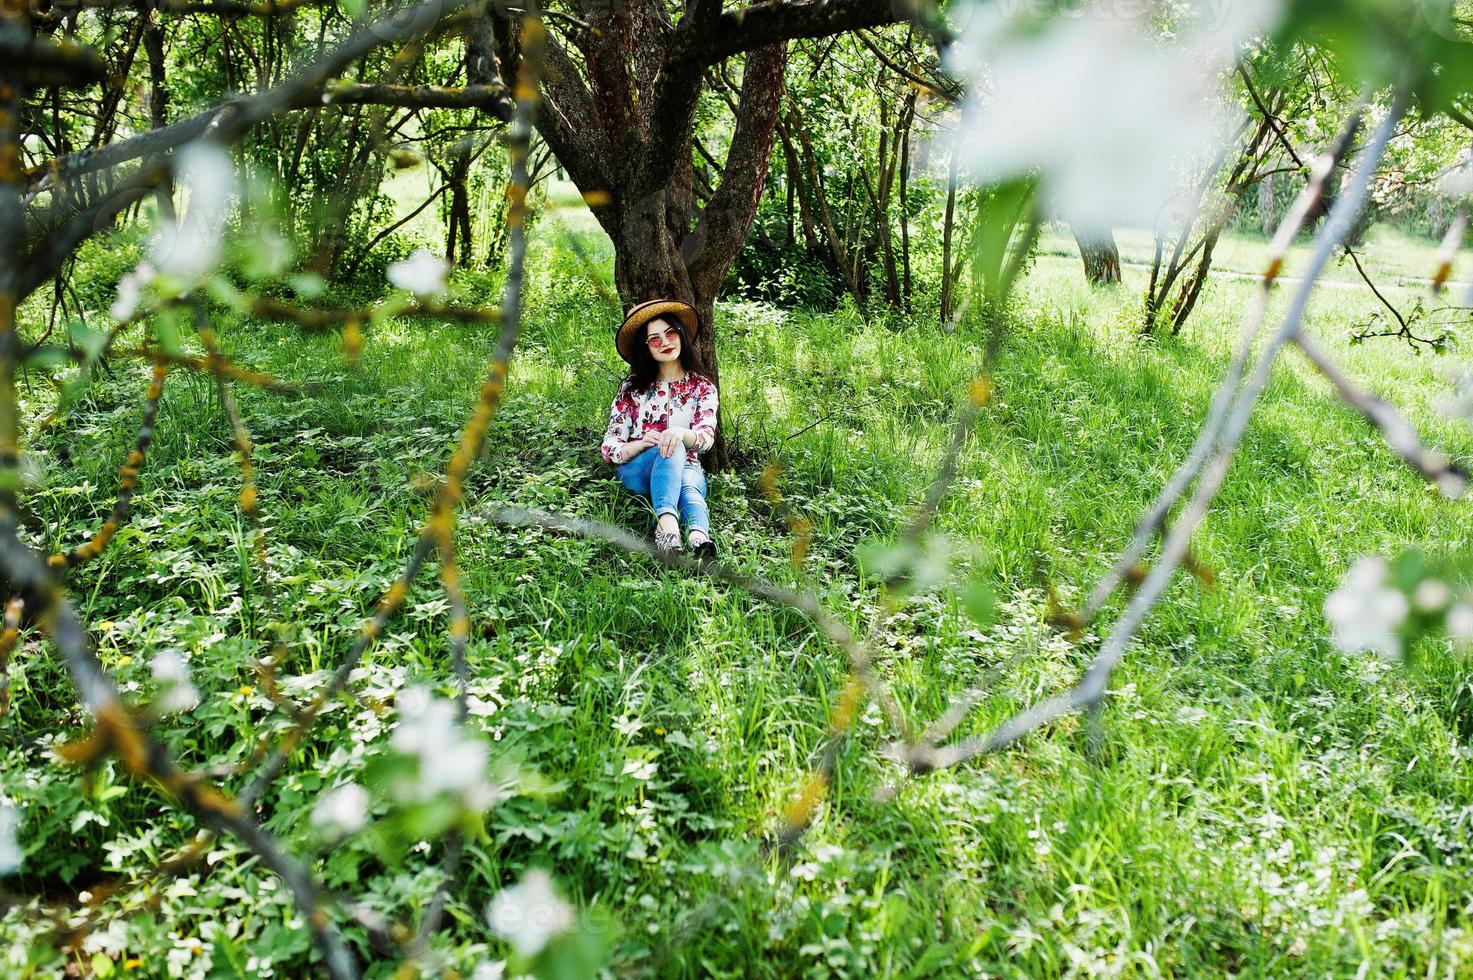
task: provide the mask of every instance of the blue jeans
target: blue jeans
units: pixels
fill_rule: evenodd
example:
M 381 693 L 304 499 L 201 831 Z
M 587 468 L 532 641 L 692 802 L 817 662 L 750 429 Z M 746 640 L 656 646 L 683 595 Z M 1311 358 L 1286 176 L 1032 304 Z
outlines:
M 656 519 L 666 514 L 677 515 L 688 530 L 699 530 L 710 536 L 709 512 L 705 498 L 708 483 L 699 463 L 688 461 L 686 449 L 682 444 L 668 457 L 663 457 L 657 446 L 646 449 L 633 459 L 616 467 L 617 476 L 626 488 L 651 502 Z

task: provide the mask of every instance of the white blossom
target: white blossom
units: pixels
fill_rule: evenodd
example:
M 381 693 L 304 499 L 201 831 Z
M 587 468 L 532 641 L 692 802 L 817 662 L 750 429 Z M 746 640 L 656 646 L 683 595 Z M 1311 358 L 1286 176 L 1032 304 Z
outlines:
M 121 278 L 118 285 L 116 298 L 109 308 L 110 314 L 119 321 L 127 320 L 135 313 L 142 300 L 145 287 L 152 281 L 156 274 L 154 267 L 149 262 L 142 262 L 132 271 Z
M 488 750 L 484 742 L 466 734 L 456 719 L 456 708 L 452 702 L 432 696 L 428 690 L 418 687 L 403 692 L 399 699 L 401 718 L 390 740 L 392 750 L 417 760 L 417 780 L 400 788 L 401 796 L 417 800 L 445 793 L 457 796 L 466 808 L 484 810 L 499 801 L 499 794 L 487 781 Z
M 1473 371 L 1463 370 L 1452 374 L 1451 379 L 1454 390 L 1452 396 L 1441 401 L 1437 406 L 1442 413 L 1452 418 L 1473 423 Z
M 501 891 L 487 904 L 487 921 L 492 932 L 512 945 L 520 955 L 530 957 L 541 951 L 552 937 L 571 929 L 574 924 L 574 909 L 557 896 L 550 874 L 540 869 L 534 869 L 527 872 L 519 885 Z
M 947 67 L 971 83 L 955 148 L 969 173 L 984 183 L 1039 172 L 1047 204 L 1072 223 L 1101 230 L 1120 225 L 1154 227 L 1181 186 L 1183 164 L 1209 159 L 1230 131 L 1220 77 L 1231 68 L 1243 42 L 1278 19 L 1277 0 L 1243 0 L 1211 9 L 1207 3 L 1187 4 L 1181 31 L 1167 39 L 1148 33 L 1149 17 L 1128 17 L 1105 0 L 1098 0 L 1042 26 L 1015 15 L 1017 4 L 974 5 L 970 22 L 946 56 Z
M 1325 601 L 1324 612 L 1332 627 L 1334 645 L 1347 652 L 1367 650 L 1394 657 L 1401 654 L 1401 642 L 1396 630 L 1408 615 L 1409 603 L 1402 592 L 1386 584 L 1388 566 L 1384 560 L 1376 557 L 1362 557 L 1346 572 L 1338 588 Z
M 187 663 L 180 651 L 166 650 L 154 655 L 150 665 L 154 679 L 159 685 L 159 695 L 154 704 L 163 713 L 172 713 L 191 709 L 199 703 L 200 696 L 192 681 L 192 676 Z
M 19 810 L 11 804 L 0 804 L 0 875 L 12 874 L 19 869 L 23 859 L 23 855 L 17 839 L 17 832 L 20 822 Z
M 154 238 L 152 252 L 153 262 L 159 272 L 190 285 L 213 268 L 219 257 L 224 231 L 236 189 L 234 169 L 226 150 L 214 144 L 193 143 L 180 152 L 176 169 L 177 179 L 187 193 L 184 213 L 174 221 L 164 223 Z
M 1451 599 L 1451 590 L 1441 579 L 1427 579 L 1420 583 L 1413 594 L 1413 604 L 1419 611 L 1430 612 L 1439 610 L 1447 606 Z
M 423 248 L 418 248 L 407 259 L 391 263 L 387 270 L 388 279 L 393 286 L 407 291 L 423 299 L 441 296 L 447 289 L 448 262 Z
M 505 975 L 506 965 L 505 961 L 483 961 L 477 965 L 471 975 L 471 980 L 501 980 Z
M 1473 194 L 1473 153 L 1465 146 L 1459 153 L 1456 162 L 1440 180 L 1439 189 L 1445 194 L 1452 196 L 1462 196 Z
M 1457 639 L 1465 642 L 1473 639 L 1473 607 L 1460 602 L 1449 610 L 1446 617 L 1446 626 L 1450 633 Z
M 333 789 L 319 797 L 312 814 L 312 823 L 319 828 L 341 835 L 353 834 L 365 826 L 370 799 L 364 788 L 355 783 L 347 783 Z

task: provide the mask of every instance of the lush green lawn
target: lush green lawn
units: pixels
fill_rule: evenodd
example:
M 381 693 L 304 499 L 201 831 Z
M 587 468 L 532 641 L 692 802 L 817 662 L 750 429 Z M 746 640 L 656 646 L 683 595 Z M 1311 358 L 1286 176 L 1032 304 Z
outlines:
M 1114 680 L 1097 753 L 1072 718 L 995 757 L 905 783 L 888 803 L 873 799 L 898 773 L 881 752 L 893 735 L 871 705 L 841 756 L 835 790 L 791 865 L 757 855 L 816 759 L 847 665 L 801 616 L 581 540 L 495 526 L 487 513 L 508 501 L 646 527 L 594 455 L 620 366 L 609 342 L 615 320 L 544 223 L 512 391 L 470 485 L 458 540 L 473 608 L 472 692 L 489 705 L 472 723 L 493 740 L 493 759 L 540 771 L 551 791 L 518 776 L 469 848 L 446 928 L 431 945 L 461 969 L 506 955 L 481 918 L 486 899 L 533 864 L 548 867 L 607 937 L 609 968 L 619 975 L 1287 974 L 1466 975 L 1473 970 L 1470 697 L 1467 665 L 1440 651 L 1416 674 L 1329 647 L 1319 607 L 1354 556 L 1420 541 L 1443 551 L 1466 548 L 1473 512 L 1428 491 L 1304 364 L 1285 359 L 1197 548 L 1217 584 L 1176 583 Z M 1139 283 L 1096 296 L 1082 287 L 1073 261 L 1044 255 L 1034 265 L 999 365 L 995 401 L 978 422 L 937 526 L 954 544 L 957 582 L 991 578 L 1002 600 L 995 624 L 980 629 L 961 612 L 954 586 L 914 597 L 882 626 L 878 670 L 918 722 L 970 685 L 990 685 L 969 733 L 1073 682 L 1099 642 L 1096 631 L 1073 643 L 1044 626 L 1046 587 L 1077 603 L 1189 445 L 1234 338 L 1249 286 L 1220 282 L 1179 342 L 1140 343 L 1131 318 Z M 711 481 L 718 542 L 737 566 L 793 585 L 788 526 L 756 487 L 762 466 L 779 461 L 787 503 L 817 526 L 802 580 L 856 630 L 869 627 L 878 593 L 856 573 L 855 550 L 872 537 L 893 535 L 925 492 L 981 350 L 981 327 L 883 323 L 733 304 L 719 309 L 724 409 L 740 465 Z M 282 611 L 300 632 L 287 673 L 318 684 L 403 562 L 427 505 L 425 478 L 443 468 L 495 343 L 487 328 L 395 323 L 368 337 L 359 371 L 345 367 L 335 340 L 257 324 L 221 325 L 230 352 L 249 365 L 319 388 L 310 398 L 239 393 L 253 436 Z M 187 651 L 205 703 L 159 730 L 188 765 L 203 767 L 243 760 L 258 732 L 285 728 L 247 663 L 262 605 L 247 587 L 248 532 L 234 505 L 240 484 L 209 378 L 172 376 L 132 521 L 101 560 L 69 578 L 105 662 L 127 692 L 151 692 L 147 658 L 161 647 Z M 5 793 L 25 802 L 26 868 L 11 887 L 62 899 L 114 873 L 146 869 L 193 830 L 153 789 L 124 782 L 110 763 L 82 797 L 75 775 L 46 762 L 40 747 L 78 732 L 72 689 L 52 648 L 28 641 L 18 653 L 1 767 Z M 382 854 L 360 838 L 329 847 L 308 826 L 310 802 L 384 750 L 395 690 L 418 678 L 450 691 L 445 602 L 428 572 L 358 678 L 266 801 L 265 823 L 365 908 L 413 923 L 436 886 L 437 843 Z M 310 945 L 277 883 L 226 841 L 203 868 L 106 908 L 113 923 L 86 952 L 139 958 L 142 976 L 187 973 L 304 975 Z M 55 435 L 33 440 L 43 479 L 32 510 L 79 541 L 104 515 L 135 430 L 144 373 L 122 364 Z M 1445 450 L 1467 459 L 1473 434 L 1436 414 L 1447 364 L 1388 342 L 1344 349 L 1345 322 L 1372 309 L 1368 294 L 1323 293 L 1310 323 L 1362 382 L 1402 407 Z M 4 918 L 3 973 L 52 975 L 56 956 L 17 910 Z
M 1412 285 L 1429 279 L 1436 271 L 1440 243 L 1424 240 L 1390 227 L 1374 226 L 1362 248 L 1373 264 L 1368 269 L 1378 286 Z M 1251 275 L 1260 275 L 1267 263 L 1268 238 L 1230 233 L 1223 236 L 1214 252 L 1213 267 L 1227 272 Z M 1114 233 L 1123 263 L 1149 265 L 1154 258 L 1155 238 L 1150 229 L 1117 229 Z M 1050 225 L 1041 235 L 1040 254 L 1077 257 L 1078 249 L 1066 225 Z M 1324 278 L 1332 282 L 1363 282 L 1351 261 L 1338 257 L 1327 269 Z M 1305 240 L 1292 246 L 1285 262 L 1284 276 L 1295 277 L 1304 270 L 1310 251 Z M 1464 251 L 1454 263 L 1453 278 L 1466 282 L 1473 277 L 1473 262 Z M 1168 251 L 1175 241 L 1168 241 Z

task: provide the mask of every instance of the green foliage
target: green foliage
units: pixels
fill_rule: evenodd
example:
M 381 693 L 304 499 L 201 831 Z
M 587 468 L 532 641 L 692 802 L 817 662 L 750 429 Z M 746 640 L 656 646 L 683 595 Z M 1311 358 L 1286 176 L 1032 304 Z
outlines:
M 872 799 L 896 774 L 882 753 L 892 736 L 871 706 L 841 758 L 834 795 L 790 866 L 757 853 L 818 751 L 847 666 L 804 620 L 722 586 L 552 534 L 494 526 L 487 509 L 510 502 L 643 526 L 643 515 L 602 470 L 594 450 L 620 366 L 607 341 L 614 314 L 578 285 L 581 269 L 550 234 L 537 251 L 528 330 L 509 402 L 473 475 L 457 545 L 473 605 L 471 728 L 487 739 L 506 796 L 466 840 L 466 872 L 428 954 L 442 972 L 512 955 L 485 927 L 486 902 L 533 867 L 547 867 L 582 913 L 580 927 L 527 967 L 651 975 L 1056 973 L 1150 962 L 1169 975 L 1218 972 L 1389 973 L 1473 962 L 1465 935 L 1440 925 L 1467 903 L 1473 860 L 1460 829 L 1468 785 L 1466 672 L 1433 644 L 1415 674 L 1329 648 L 1320 603 L 1354 555 L 1425 540 L 1431 553 L 1458 550 L 1473 530 L 1464 507 L 1439 502 L 1301 365 L 1280 372 L 1217 510 L 1196 545 L 1219 585 L 1179 584 L 1129 656 L 1106 711 L 1100 752 L 1065 722 L 1006 755 L 907 784 L 891 803 Z M 1129 295 L 1087 293 L 1070 258 L 1043 255 L 1021 287 L 1020 314 L 936 530 L 954 544 L 946 575 L 910 590 L 880 623 L 880 665 L 919 719 L 936 718 L 952 695 L 979 685 L 988 695 L 965 735 L 1072 681 L 1097 638 L 1070 641 L 1045 629 L 1045 581 L 1074 603 L 1192 437 L 1251 284 L 1223 283 L 1182 345 L 1140 346 L 1127 322 Z M 221 340 L 238 362 L 316 386 L 308 398 L 239 392 L 256 447 L 269 553 L 293 633 L 282 683 L 299 700 L 320 686 L 403 558 L 495 341 L 484 328 L 390 321 L 368 338 L 357 372 L 341 364 L 337 339 L 221 316 Z M 954 333 L 733 303 L 721 306 L 723 399 L 748 466 L 712 478 L 716 536 L 736 565 L 790 581 L 790 531 L 755 487 L 762 462 L 783 462 L 785 499 L 816 527 L 805 574 L 829 607 L 862 629 L 884 606 L 857 566 L 867 540 L 895 541 L 928 485 L 986 334 L 965 323 Z M 239 483 L 209 378 L 171 377 L 133 520 L 99 561 L 70 576 L 101 658 L 131 699 L 153 699 L 148 657 L 161 648 L 187 653 L 203 702 L 157 729 L 186 765 L 230 768 L 285 722 L 248 665 L 262 650 L 263 605 L 249 584 L 249 530 L 234 508 Z M 369 828 L 338 842 L 310 823 L 319 796 L 384 764 L 401 690 L 418 682 L 449 692 L 445 604 L 429 574 L 266 800 L 265 825 L 363 908 L 412 923 L 438 887 L 443 840 L 376 789 Z M 117 874 L 140 875 L 193 836 L 194 824 L 108 763 L 85 777 L 52 762 L 47 747 L 82 733 L 69 680 L 49 644 L 28 633 L 16 654 L 0 781 L 23 809 L 24 864 L 9 891 L 69 898 Z M 232 841 L 180 877 L 108 900 L 83 962 L 114 975 L 312 974 L 314 952 L 281 887 Z M 67 431 L 31 442 L 45 481 L 32 497 L 37 521 L 68 530 L 51 548 L 76 544 L 107 510 L 136 424 L 143 371 L 121 362 L 80 398 Z M 1388 346 L 1351 350 L 1349 366 L 1463 459 L 1473 436 L 1431 413 L 1447 386 L 1427 363 Z M 47 976 L 63 968 L 44 924 L 20 905 L 4 912 L 5 972 Z M 1330 291 L 1310 327 L 1331 338 L 1373 301 L 1352 291 Z M 359 925 L 340 922 L 362 952 L 370 948 Z

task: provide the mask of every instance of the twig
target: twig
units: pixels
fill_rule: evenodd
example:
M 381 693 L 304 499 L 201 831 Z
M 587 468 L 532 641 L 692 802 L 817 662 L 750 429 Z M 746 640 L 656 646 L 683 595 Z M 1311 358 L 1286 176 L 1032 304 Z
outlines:
M 927 745 L 910 746 L 905 755 L 914 773 L 955 765 L 977 756 L 999 750 L 1056 719 L 1081 708 L 1093 709 L 1102 702 L 1108 682 L 1139 625 L 1158 602 L 1187 552 L 1191 537 L 1219 490 L 1281 348 L 1298 335 L 1311 292 L 1326 263 L 1350 229 L 1363 204 L 1370 180 L 1409 101 L 1406 90 L 1398 90 L 1394 103 L 1377 128 L 1351 180 L 1337 200 L 1319 234 L 1305 274 L 1294 293 L 1279 330 L 1270 341 L 1241 392 L 1226 406 L 1226 418 L 1212 443 L 1213 451 L 1194 494 L 1164 539 L 1161 556 L 1114 625 L 1082 679 L 1072 688 L 1016 714 L 986 734 L 939 748 Z
M 145 399 L 142 419 L 134 448 L 119 469 L 119 492 L 109 517 L 87 541 L 69 552 L 51 555 L 47 562 L 54 568 L 73 568 L 96 558 L 107 546 L 117 531 L 128 519 L 132 498 L 137 486 L 141 468 L 154 433 L 158 410 L 168 370 L 167 361 L 155 360 L 152 377 Z

